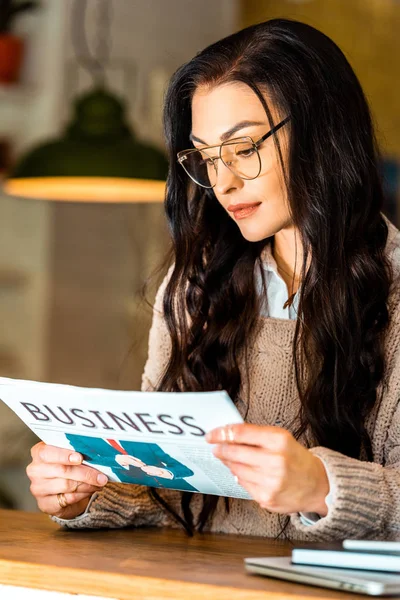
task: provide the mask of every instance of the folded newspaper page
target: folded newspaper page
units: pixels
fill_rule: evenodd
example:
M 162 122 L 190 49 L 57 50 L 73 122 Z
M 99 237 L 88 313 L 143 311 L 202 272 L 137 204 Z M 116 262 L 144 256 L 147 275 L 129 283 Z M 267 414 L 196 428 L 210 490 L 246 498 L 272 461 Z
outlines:
M 214 428 L 243 421 L 226 391 L 191 393 L 120 391 L 85 388 L 66 385 L 0 378 L 0 399 L 8 405 L 41 440 L 48 444 L 77 451 L 83 455 L 85 463 L 105 473 L 111 481 L 248 499 L 250 495 L 235 480 L 228 468 L 212 454 L 211 447 L 205 440 L 206 433 Z

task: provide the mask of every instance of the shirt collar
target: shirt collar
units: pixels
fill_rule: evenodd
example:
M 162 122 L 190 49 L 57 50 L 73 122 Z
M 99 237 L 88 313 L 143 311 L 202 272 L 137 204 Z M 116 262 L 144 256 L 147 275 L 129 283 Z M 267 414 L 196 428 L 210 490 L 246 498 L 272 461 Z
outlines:
M 264 270 L 278 275 L 278 269 L 276 261 L 273 256 L 272 252 L 271 243 L 268 243 L 262 251 L 260 258 L 261 258 L 262 266 Z
M 271 274 L 270 279 L 273 275 L 284 285 L 287 292 L 286 284 L 283 278 L 278 271 L 278 267 L 275 259 L 272 253 L 272 247 L 271 243 L 268 243 L 261 253 L 260 257 L 263 270 Z M 296 298 L 298 298 L 299 292 L 301 285 L 299 285 L 298 289 L 295 295 Z

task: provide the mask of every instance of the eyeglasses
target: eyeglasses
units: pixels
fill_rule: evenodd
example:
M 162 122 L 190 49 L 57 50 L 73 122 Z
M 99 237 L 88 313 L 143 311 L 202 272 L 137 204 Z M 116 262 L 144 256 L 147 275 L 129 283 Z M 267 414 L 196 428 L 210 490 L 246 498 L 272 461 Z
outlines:
M 251 180 L 256 178 L 260 175 L 261 169 L 261 161 L 259 150 L 260 145 L 287 123 L 291 117 L 287 117 L 265 134 L 256 142 L 249 136 L 232 139 L 225 142 L 218 146 L 210 146 L 199 149 L 191 149 L 180 151 L 177 155 L 177 159 L 179 163 L 194 182 L 201 187 L 210 189 L 215 187 L 217 182 L 218 168 L 218 162 L 219 158 L 229 170 L 239 177 L 245 180 Z

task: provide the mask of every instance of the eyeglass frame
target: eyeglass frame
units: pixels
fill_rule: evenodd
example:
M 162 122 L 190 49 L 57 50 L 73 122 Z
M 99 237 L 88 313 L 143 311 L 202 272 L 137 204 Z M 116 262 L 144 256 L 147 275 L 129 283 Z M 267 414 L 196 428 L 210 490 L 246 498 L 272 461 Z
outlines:
M 216 161 L 220 159 L 227 168 L 237 176 L 244 180 L 254 180 L 260 175 L 262 167 L 261 160 L 258 149 L 260 145 L 290 121 L 291 117 L 289 115 L 255 142 L 251 136 L 243 136 L 224 141 L 219 146 L 219 156 L 211 159 L 217 175 L 218 171 Z M 221 155 L 222 147 L 231 144 L 238 143 L 239 141 L 245 139 L 250 140 L 258 155 L 260 165 L 258 174 L 254 177 L 247 178 L 241 176 L 232 170 L 228 164 L 227 165 Z M 200 148 L 192 148 L 180 151 L 177 154 L 177 162 L 181 165 L 185 172 L 195 184 L 206 189 L 212 189 L 216 186 L 217 182 L 214 185 L 208 186 L 201 184 L 193 178 L 183 165 L 183 161 L 186 159 L 186 155 L 192 153 L 205 151 L 209 149 L 218 147 L 218 145 L 211 145 Z

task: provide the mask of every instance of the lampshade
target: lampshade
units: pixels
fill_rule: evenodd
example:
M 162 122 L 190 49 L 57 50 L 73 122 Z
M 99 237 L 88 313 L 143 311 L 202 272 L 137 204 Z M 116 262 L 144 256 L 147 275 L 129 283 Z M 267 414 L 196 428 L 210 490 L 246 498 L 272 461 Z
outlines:
M 73 119 L 61 138 L 41 144 L 24 155 L 4 184 L 4 190 L 8 195 L 30 198 L 73 201 L 114 202 L 132 202 L 163 201 L 165 194 L 165 180 L 168 166 L 165 156 L 156 147 L 137 141 L 126 121 L 124 102 L 102 87 L 97 87 L 76 100 Z

